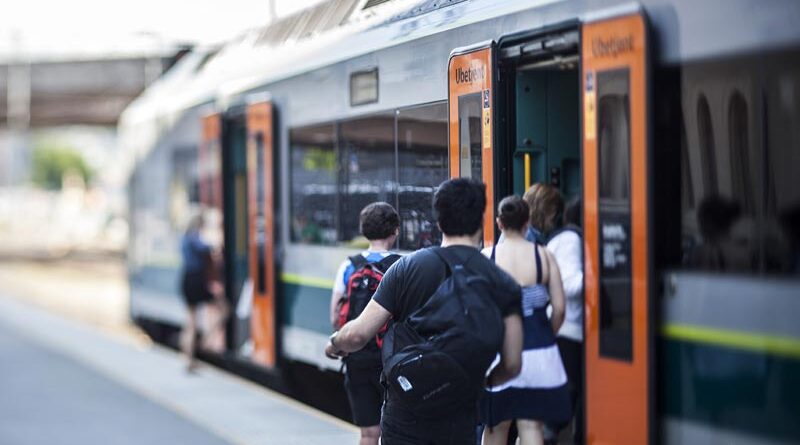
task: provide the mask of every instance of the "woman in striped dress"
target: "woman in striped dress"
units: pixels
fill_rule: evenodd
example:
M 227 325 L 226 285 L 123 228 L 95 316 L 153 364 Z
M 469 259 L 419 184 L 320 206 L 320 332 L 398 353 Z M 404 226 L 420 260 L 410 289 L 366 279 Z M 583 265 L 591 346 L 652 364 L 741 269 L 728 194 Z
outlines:
M 514 278 L 522 287 L 522 307 L 524 330 L 523 362 L 521 373 L 514 379 L 502 385 L 488 389 L 482 403 L 482 419 L 485 426 L 483 444 L 505 445 L 511 423 L 515 420 L 522 445 L 543 444 L 543 424 L 548 423 L 565 423 L 572 417 L 566 375 L 556 342 L 555 334 L 564 321 L 565 299 L 558 267 L 552 256 L 544 247 L 533 244 L 525 239 L 529 214 L 529 206 L 524 200 L 516 196 L 510 196 L 502 200 L 499 205 L 497 222 L 504 235 L 504 242 L 482 252 Z M 552 316 L 548 319 L 546 308 L 552 304 Z

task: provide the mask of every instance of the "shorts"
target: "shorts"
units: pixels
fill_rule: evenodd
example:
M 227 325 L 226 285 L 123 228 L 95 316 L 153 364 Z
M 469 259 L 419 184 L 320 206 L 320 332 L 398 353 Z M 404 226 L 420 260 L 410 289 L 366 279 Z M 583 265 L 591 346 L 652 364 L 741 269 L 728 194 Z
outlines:
M 380 424 L 381 414 L 381 409 L 383 402 L 383 388 L 380 382 L 381 367 L 373 365 L 364 367 L 358 366 L 347 365 L 345 369 L 345 388 L 353 416 L 354 424 L 360 427 L 376 426 Z
M 477 441 L 477 422 L 476 407 L 474 403 L 466 406 L 464 410 L 454 413 L 448 413 L 442 419 L 418 419 L 411 411 L 393 406 L 388 400 L 383 409 L 383 414 L 381 418 L 381 444 L 386 445 L 476 445 Z
M 208 288 L 208 282 L 204 273 L 184 273 L 182 278 L 181 289 L 185 304 L 190 308 L 194 308 L 199 304 L 205 303 L 213 301 L 214 297 Z

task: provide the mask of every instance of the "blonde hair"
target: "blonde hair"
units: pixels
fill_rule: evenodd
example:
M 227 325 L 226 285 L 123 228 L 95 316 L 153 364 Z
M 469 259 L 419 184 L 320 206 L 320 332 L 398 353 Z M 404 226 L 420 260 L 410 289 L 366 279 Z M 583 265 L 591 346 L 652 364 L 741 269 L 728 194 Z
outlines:
M 558 216 L 563 213 L 564 207 L 563 199 L 558 189 L 550 185 L 541 183 L 536 183 L 527 190 L 523 197 L 530 207 L 530 224 L 535 228 L 544 234 L 551 232 L 556 226 Z

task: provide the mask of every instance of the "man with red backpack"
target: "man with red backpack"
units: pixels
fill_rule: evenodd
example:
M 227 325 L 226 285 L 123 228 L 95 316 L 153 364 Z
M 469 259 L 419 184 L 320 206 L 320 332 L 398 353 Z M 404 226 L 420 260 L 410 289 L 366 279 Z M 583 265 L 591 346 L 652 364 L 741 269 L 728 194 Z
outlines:
M 331 302 L 331 320 L 334 331 L 340 329 L 345 323 L 358 317 L 372 298 L 385 272 L 400 256 L 390 252 L 399 232 L 399 216 L 392 206 L 384 202 L 376 202 L 366 206 L 360 213 L 360 231 L 369 241 L 369 248 L 360 254 L 350 257 L 342 263 L 336 275 Z M 379 425 L 383 398 L 383 389 L 380 383 L 380 376 L 382 369 L 380 348 L 378 343 L 381 339 L 377 337 L 371 339 L 361 350 L 352 353 L 343 359 L 345 366 L 345 388 L 353 415 L 354 423 L 361 428 L 360 445 L 377 445 L 381 432 Z

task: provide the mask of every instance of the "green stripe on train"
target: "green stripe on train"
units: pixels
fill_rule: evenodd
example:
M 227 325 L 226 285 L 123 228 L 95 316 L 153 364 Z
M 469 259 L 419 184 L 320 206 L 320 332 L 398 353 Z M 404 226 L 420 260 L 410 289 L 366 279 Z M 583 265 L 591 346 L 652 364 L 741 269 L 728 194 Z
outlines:
M 323 289 L 330 291 L 333 289 L 334 280 L 298 275 L 299 274 L 281 273 L 281 282 L 288 284 L 312 287 Z
M 800 340 L 795 338 L 713 328 L 689 325 L 667 324 L 661 328 L 662 335 L 668 338 L 673 339 L 719 346 L 791 358 L 800 359 Z
M 766 354 L 766 348 L 754 350 L 756 345 L 737 337 L 701 336 L 691 330 L 692 336 L 684 335 L 685 339 L 676 339 L 677 334 L 685 332 L 672 330 L 670 338 L 664 337 L 659 338 L 657 375 L 658 387 L 659 413 L 663 416 L 704 424 L 711 428 L 737 431 L 762 437 L 800 443 L 800 380 L 800 360 L 793 356 L 782 354 Z

